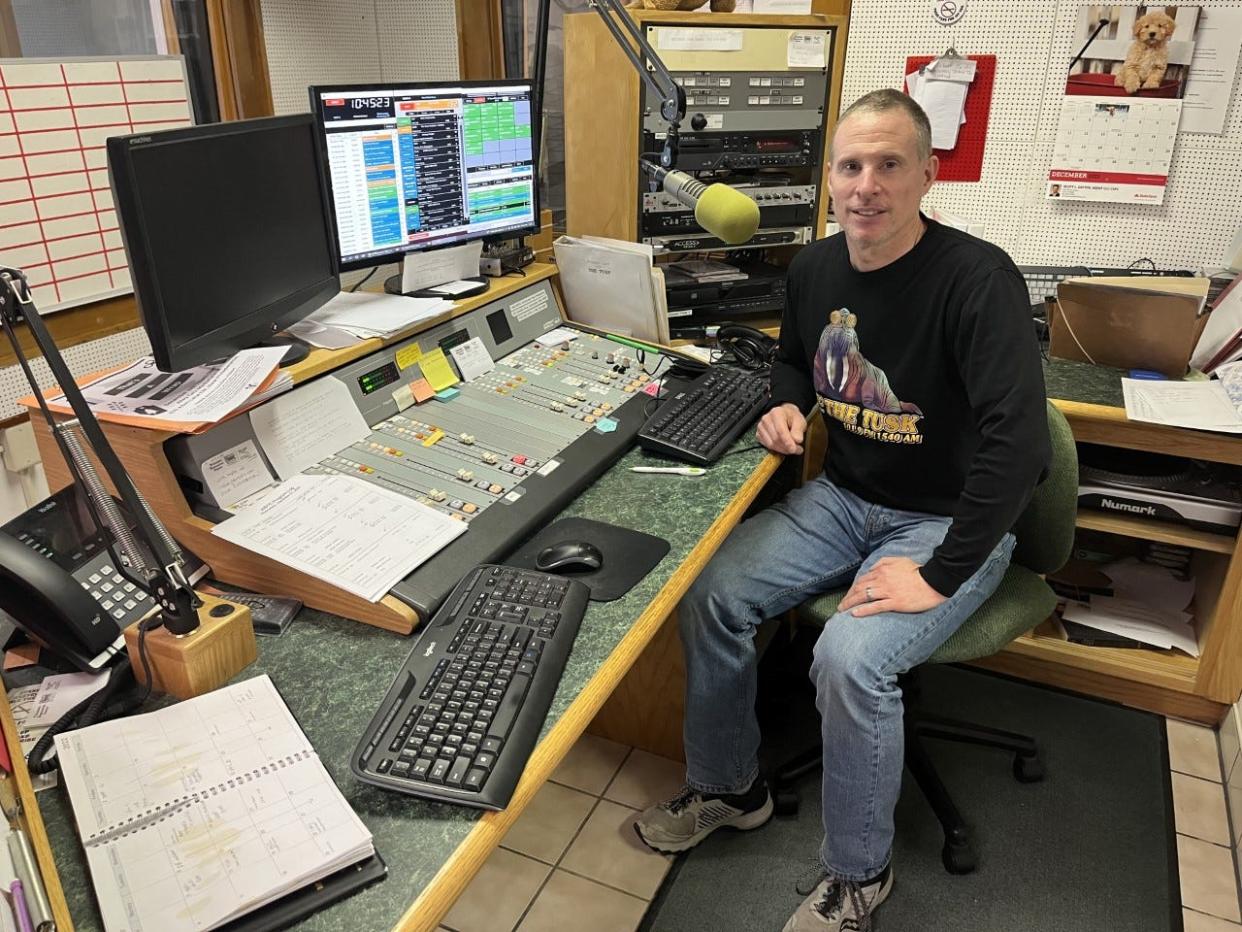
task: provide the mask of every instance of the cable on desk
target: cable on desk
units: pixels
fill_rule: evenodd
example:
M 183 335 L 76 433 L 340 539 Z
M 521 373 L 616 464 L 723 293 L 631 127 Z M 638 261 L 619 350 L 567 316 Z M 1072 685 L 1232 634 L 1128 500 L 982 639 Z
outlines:
M 349 290 L 351 293 L 355 292 L 373 276 L 379 267 L 372 268 L 370 272 L 352 286 Z
M 143 706 L 150 697 L 153 686 L 153 678 L 146 646 L 147 633 L 163 625 L 163 620 L 160 614 L 139 623 L 138 648 L 145 677 L 145 686 L 138 695 L 122 700 L 114 706 L 106 706 L 113 695 L 128 687 L 134 679 L 131 661 L 125 656 L 112 668 L 108 680 L 102 688 L 81 701 L 50 726 L 28 755 L 28 769 L 31 774 L 43 774 L 59 769 L 57 759 L 48 756 L 54 747 L 54 740 L 57 735 L 132 713 Z

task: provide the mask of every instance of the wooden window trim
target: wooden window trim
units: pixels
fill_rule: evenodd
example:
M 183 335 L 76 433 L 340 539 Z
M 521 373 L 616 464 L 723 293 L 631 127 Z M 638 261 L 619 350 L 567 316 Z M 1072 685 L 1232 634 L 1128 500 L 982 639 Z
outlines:
M 455 0 L 456 23 L 459 51 L 459 75 L 461 80 L 477 80 L 502 77 L 504 73 L 501 8 L 499 0 Z
M 274 111 L 259 0 L 206 0 L 206 6 L 217 92 L 221 120 L 226 121 L 273 115 Z

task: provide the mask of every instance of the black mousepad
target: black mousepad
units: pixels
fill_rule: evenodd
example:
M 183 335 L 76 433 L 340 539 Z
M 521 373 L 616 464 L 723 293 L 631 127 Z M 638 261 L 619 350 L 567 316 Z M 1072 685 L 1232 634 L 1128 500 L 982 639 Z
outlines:
M 591 601 L 611 601 L 621 597 L 649 573 L 671 548 L 669 542 L 662 538 L 614 525 L 583 518 L 571 517 L 554 522 L 531 538 L 505 561 L 507 565 L 535 570 L 535 559 L 542 550 L 555 544 L 568 541 L 586 541 L 596 546 L 602 552 L 603 562 L 598 570 L 562 571 L 557 574 L 581 581 L 591 589 Z

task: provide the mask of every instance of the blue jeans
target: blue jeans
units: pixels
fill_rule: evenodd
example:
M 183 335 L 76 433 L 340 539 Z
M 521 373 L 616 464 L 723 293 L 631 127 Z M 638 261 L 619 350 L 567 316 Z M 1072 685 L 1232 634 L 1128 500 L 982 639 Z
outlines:
M 901 556 L 925 564 L 948 530 L 950 518 L 882 507 L 868 503 L 821 476 L 742 524 L 732 533 L 680 603 L 680 629 L 688 669 L 684 731 L 688 785 L 705 793 L 742 793 L 758 775 L 759 730 L 755 712 L 757 658 L 753 638 L 757 624 L 825 591 L 844 587 L 883 556 Z M 817 639 L 810 673 L 822 722 L 824 839 L 820 854 L 825 869 L 838 879 L 860 881 L 876 875 L 889 861 L 894 833 L 893 815 L 900 789 L 903 765 L 903 706 L 897 676 L 926 660 L 996 589 L 1009 562 L 1015 539 L 1007 533 L 980 569 L 940 606 L 921 613 L 888 612 L 864 618 L 835 613 Z

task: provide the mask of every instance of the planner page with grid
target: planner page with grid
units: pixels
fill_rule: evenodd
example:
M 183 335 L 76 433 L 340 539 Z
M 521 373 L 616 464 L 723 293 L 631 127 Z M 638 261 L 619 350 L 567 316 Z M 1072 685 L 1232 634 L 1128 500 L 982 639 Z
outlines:
M 57 752 L 86 853 L 105 926 L 107 930 L 211 929 L 373 854 L 370 832 L 350 808 L 266 674 L 149 714 L 104 723 L 57 737 Z

